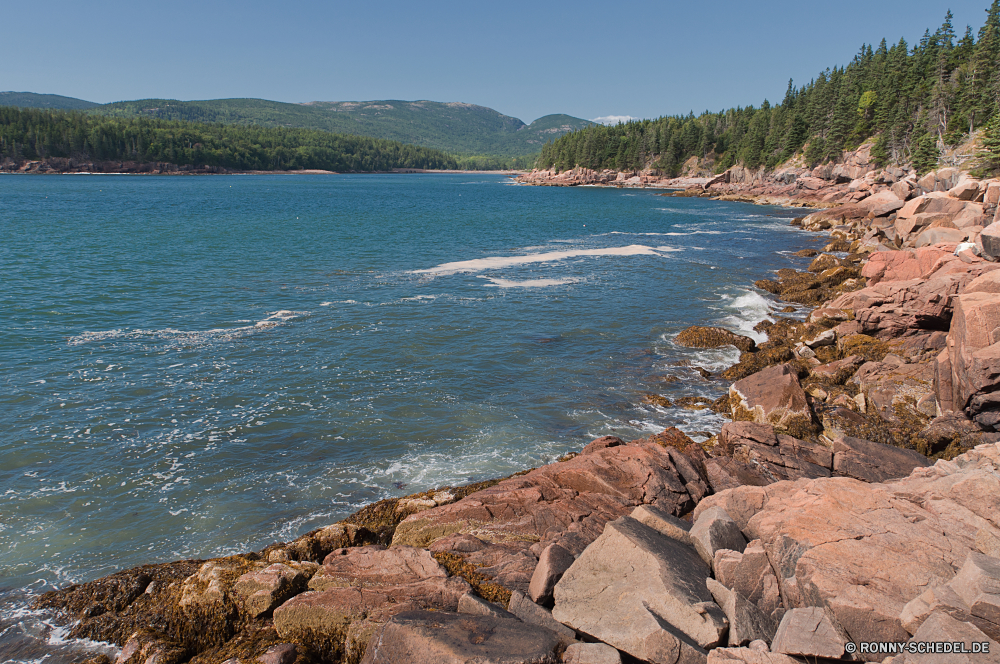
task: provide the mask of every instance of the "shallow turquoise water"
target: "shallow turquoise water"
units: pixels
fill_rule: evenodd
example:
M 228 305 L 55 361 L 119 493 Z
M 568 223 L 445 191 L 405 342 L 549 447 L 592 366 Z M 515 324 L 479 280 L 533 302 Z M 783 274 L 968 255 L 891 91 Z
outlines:
M 25 594 L 138 564 L 259 548 L 331 522 L 376 499 L 491 477 L 542 464 L 605 434 L 636 438 L 675 424 L 692 434 L 717 432 L 722 420 L 710 413 L 643 405 L 642 393 L 718 396 L 724 388 L 677 361 L 718 369 L 737 359 L 738 352 L 678 349 L 671 337 L 691 324 L 721 324 L 746 331 L 769 313 L 770 302 L 747 285 L 778 268 L 803 265 L 789 254 L 815 239 L 788 226 L 793 211 L 688 198 L 663 198 L 648 190 L 515 187 L 502 175 L 136 177 L 120 176 L 7 176 L 0 179 L 0 308 L 4 322 L 0 333 L 0 660 L 59 659 L 73 644 L 60 644 L 22 608 Z M 664 385 L 668 373 L 684 380 Z

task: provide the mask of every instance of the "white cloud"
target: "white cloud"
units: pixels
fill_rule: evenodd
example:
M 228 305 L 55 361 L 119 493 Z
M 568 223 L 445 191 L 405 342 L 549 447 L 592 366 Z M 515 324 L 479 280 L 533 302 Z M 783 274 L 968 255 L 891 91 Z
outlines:
M 626 123 L 630 121 L 640 119 L 627 115 L 609 115 L 591 119 L 592 122 L 607 125 L 614 125 L 620 123 L 618 122 Z

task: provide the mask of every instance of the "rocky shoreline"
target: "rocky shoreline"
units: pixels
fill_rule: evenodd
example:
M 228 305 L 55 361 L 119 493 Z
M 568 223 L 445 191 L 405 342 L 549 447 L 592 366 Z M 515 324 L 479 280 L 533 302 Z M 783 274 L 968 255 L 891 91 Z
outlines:
M 735 345 L 741 361 L 721 374 L 732 386 L 711 407 L 733 418 L 718 435 L 699 445 L 675 428 L 630 443 L 607 436 L 554 463 L 509 478 L 380 501 L 333 525 L 246 555 L 139 567 L 41 596 L 37 604 L 72 625 L 69 634 L 121 646 L 117 664 L 274 664 L 416 662 L 608 662 L 791 664 L 836 659 L 903 662 L 1000 662 L 1000 277 L 1000 181 L 978 181 L 950 168 L 923 177 L 871 167 L 862 153 L 820 172 L 755 175 L 732 169 L 683 193 L 827 208 L 795 221 L 808 230 L 829 232 L 832 241 L 803 274 L 789 269 L 755 285 L 787 301 L 815 308 L 805 320 L 782 318 L 759 325 L 770 339 L 761 344 L 719 328 L 690 328 L 675 341 L 693 347 Z M 915 644 L 933 641 L 988 643 L 989 654 L 968 655 L 869 650 L 871 643 Z

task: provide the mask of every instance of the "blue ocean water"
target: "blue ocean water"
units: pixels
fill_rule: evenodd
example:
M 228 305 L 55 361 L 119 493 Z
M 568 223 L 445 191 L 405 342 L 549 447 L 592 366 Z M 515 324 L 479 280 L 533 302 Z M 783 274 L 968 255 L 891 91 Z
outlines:
M 671 338 L 691 324 L 723 325 L 748 334 L 775 306 L 750 284 L 782 267 L 802 267 L 804 260 L 790 255 L 816 239 L 788 225 L 796 211 L 692 198 L 665 198 L 650 190 L 522 187 L 499 175 L 291 175 L 178 177 L 105 176 L 8 176 L 0 178 L 0 571 L 0 661 L 59 661 L 75 648 L 24 607 L 29 595 L 139 564 L 257 549 L 337 520 L 375 499 L 494 477 L 546 463 L 605 433 L 633 439 L 675 425 L 700 439 L 717 431 L 723 421 L 712 413 L 644 404 L 643 394 L 718 397 L 727 384 L 703 379 L 694 366 L 718 370 L 738 359 L 734 349 L 703 351 L 676 347 Z

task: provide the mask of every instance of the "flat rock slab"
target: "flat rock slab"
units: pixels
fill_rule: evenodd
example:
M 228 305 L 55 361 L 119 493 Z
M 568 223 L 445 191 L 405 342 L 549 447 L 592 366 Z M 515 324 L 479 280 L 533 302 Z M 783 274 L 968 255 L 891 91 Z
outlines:
M 567 647 L 562 660 L 564 664 L 621 664 L 622 660 L 618 650 L 606 644 L 600 643 L 577 643 Z
M 892 664 L 1000 664 L 1000 644 L 990 638 L 970 623 L 959 621 L 942 612 L 935 612 L 924 622 L 914 636 L 911 642 L 920 643 L 942 642 L 964 644 L 965 648 L 971 650 L 973 643 L 988 643 L 989 653 L 951 653 L 937 652 L 911 653 L 907 652 L 892 659 Z
M 719 645 L 728 627 L 724 614 L 714 601 L 705 581 L 711 572 L 694 550 L 629 517 L 623 517 L 608 524 L 604 532 L 573 564 L 556 586 L 553 616 L 556 620 L 641 659 L 658 664 L 700 660 L 706 657 L 702 648 Z
M 513 616 L 522 621 L 548 630 L 554 633 L 563 645 L 571 644 L 576 642 L 576 634 L 573 629 L 558 621 L 554 618 L 549 610 L 535 603 L 518 591 L 513 591 L 508 606 L 508 610 Z
M 773 652 L 799 656 L 839 659 L 846 653 L 845 647 L 850 638 L 833 616 L 825 609 L 816 607 L 793 609 L 785 613 L 774 637 L 771 647 Z
M 377 586 L 396 586 L 432 578 L 443 579 L 447 577 L 447 573 L 428 550 L 405 546 L 396 546 L 389 548 L 378 545 L 338 549 L 329 554 L 320 568 L 309 581 L 309 589 L 314 590 L 325 590 L 330 588 L 356 586 L 372 587 Z
M 647 505 L 641 505 L 633 510 L 630 517 L 650 527 L 664 535 L 690 546 L 694 545 L 690 535 L 692 524 L 656 507 Z
M 707 664 L 802 664 L 802 660 L 794 658 L 788 655 L 746 648 L 721 648 L 710 651 L 707 660 Z
M 555 664 L 558 639 L 549 631 L 513 620 L 492 617 L 463 615 L 444 612 L 408 611 L 397 614 L 375 633 L 362 660 L 362 664 L 469 664 Z
M 518 620 L 518 618 L 501 607 L 493 603 L 483 599 L 471 593 L 466 593 L 459 599 L 457 611 L 461 614 L 479 615 L 507 619 Z
M 862 439 L 844 436 L 835 439 L 833 449 L 833 467 L 836 475 L 851 477 L 868 482 L 879 482 L 906 477 L 916 468 L 930 466 L 931 462 L 928 458 L 915 451 L 890 446 Z

